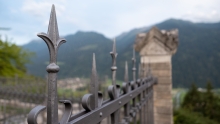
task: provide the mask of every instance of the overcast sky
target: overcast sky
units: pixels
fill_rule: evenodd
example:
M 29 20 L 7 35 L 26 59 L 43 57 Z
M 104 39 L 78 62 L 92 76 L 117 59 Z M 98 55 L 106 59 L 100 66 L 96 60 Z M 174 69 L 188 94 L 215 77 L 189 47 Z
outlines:
M 0 31 L 0 35 L 7 35 L 15 43 L 21 45 L 27 43 L 33 39 L 37 39 L 39 38 L 35 35 L 40 32 L 47 32 L 47 27 L 49 22 L 49 18 L 52 4 L 55 4 L 56 11 L 59 30 L 61 36 L 64 36 L 68 34 L 72 34 L 80 30 L 83 31 L 95 31 L 103 34 L 107 37 L 112 38 L 122 33 L 130 30 L 134 28 L 149 26 L 158 23 L 167 19 L 172 18 L 188 20 L 194 22 L 220 22 L 220 0 L 0 0 L 0 27 L 8 27 L 12 29 L 8 31 Z

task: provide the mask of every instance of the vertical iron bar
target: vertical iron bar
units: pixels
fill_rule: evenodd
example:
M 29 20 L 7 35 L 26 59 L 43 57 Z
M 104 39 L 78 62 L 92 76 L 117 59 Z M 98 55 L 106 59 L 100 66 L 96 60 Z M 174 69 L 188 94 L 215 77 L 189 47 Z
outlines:
M 154 107 L 153 94 L 154 94 L 153 91 L 153 84 L 151 87 L 151 93 L 152 91 L 151 96 L 151 108 L 152 118 L 151 116 L 152 120 L 152 124 L 154 124 Z
M 152 124 L 153 123 L 152 114 L 152 97 L 151 93 L 152 95 L 152 90 L 150 86 L 150 105 L 149 103 L 150 107 L 150 110 L 149 108 L 150 112 L 150 123 Z
M 93 95 L 91 100 L 93 100 L 90 102 L 91 108 L 96 109 L 94 108 L 98 108 L 98 82 L 97 77 L 96 64 L 95 55 L 93 52 L 93 57 L 92 72 L 91 78 L 90 89 L 92 91 L 90 91 Z
M 147 88 L 147 102 L 146 109 L 146 113 L 147 117 L 146 115 L 147 119 L 147 123 L 150 124 L 150 119 L 149 106 L 150 101 L 149 94 L 149 88 Z
M 141 86 L 142 85 L 141 74 L 142 76 L 141 71 L 141 64 L 139 64 L 139 66 L 138 70 L 139 68 L 138 72 L 139 80 L 138 78 L 139 82 L 139 86 Z M 138 96 L 139 103 L 139 107 L 141 106 L 142 102 L 142 91 Z M 139 111 L 139 120 L 140 124 L 142 123 L 142 107 Z M 138 109 L 139 109 L 140 108 L 138 108 Z
M 146 107 L 146 113 L 145 111 L 146 115 L 146 120 L 147 124 L 150 124 L 150 120 L 149 109 L 149 88 L 147 88 L 146 91 L 146 100 L 147 98 Z M 148 67 L 144 69 L 146 70 L 145 73 L 147 78 L 149 78 L 148 71 Z M 149 83 L 148 81 L 147 83 Z
M 133 48 L 133 59 L 132 57 L 133 67 L 132 69 L 133 73 L 133 84 L 134 82 L 133 86 L 133 90 L 137 89 L 136 88 L 136 60 L 135 55 L 135 51 Z M 136 111 L 136 98 L 133 98 L 132 102 L 133 100 L 133 107 Z M 136 116 L 137 114 L 135 110 L 136 115 L 135 113 L 134 120 L 134 124 L 137 124 Z
M 61 44 L 66 42 L 65 39 L 62 39 L 59 37 L 58 28 L 56 16 L 55 7 L 56 6 L 52 5 L 51 14 L 50 13 L 50 18 L 47 35 L 46 33 L 39 33 L 38 36 L 42 38 L 46 43 L 48 47 L 50 55 L 50 63 L 47 67 L 48 77 L 48 90 L 47 109 L 47 124 L 57 124 L 58 122 L 58 109 L 57 90 L 57 74 L 59 70 L 59 66 L 55 63 L 57 63 L 57 55 L 58 49 Z
M 125 74 L 124 78 L 125 84 L 122 85 L 125 85 L 125 89 L 124 92 L 127 93 L 130 91 L 129 81 L 128 72 L 128 65 L 126 60 L 125 65 Z M 128 102 L 128 103 L 124 105 L 124 117 L 125 123 L 129 123 L 130 120 L 129 115 L 130 106 L 130 102 Z
M 112 68 L 111 66 L 112 74 L 112 79 L 113 91 L 113 95 L 114 99 L 117 99 L 119 94 L 117 90 L 116 83 L 116 69 L 117 71 L 116 60 L 117 56 L 116 49 L 116 45 L 115 40 L 114 38 L 113 45 L 113 51 L 111 52 L 110 53 L 112 57 Z M 119 120 L 119 110 L 116 110 L 115 112 L 111 114 L 111 124 L 118 124 Z

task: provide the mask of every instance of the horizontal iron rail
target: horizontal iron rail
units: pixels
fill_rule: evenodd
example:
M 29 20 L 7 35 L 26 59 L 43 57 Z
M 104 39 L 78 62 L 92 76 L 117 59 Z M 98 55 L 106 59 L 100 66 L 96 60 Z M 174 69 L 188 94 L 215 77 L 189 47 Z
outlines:
M 94 110 L 88 112 L 84 111 L 82 111 L 82 112 L 72 116 L 69 120 L 68 124 L 85 124 L 89 122 L 89 123 L 93 124 L 98 123 L 104 119 L 105 118 L 109 116 L 113 113 L 118 109 L 122 107 L 127 103 L 131 101 L 132 99 L 136 97 L 145 90 L 155 84 L 156 84 L 157 80 L 156 78 L 151 78 L 153 79 L 146 83 L 145 83 L 139 87 L 127 93 L 122 95 L 116 99 L 108 102 L 106 103 L 102 106 Z

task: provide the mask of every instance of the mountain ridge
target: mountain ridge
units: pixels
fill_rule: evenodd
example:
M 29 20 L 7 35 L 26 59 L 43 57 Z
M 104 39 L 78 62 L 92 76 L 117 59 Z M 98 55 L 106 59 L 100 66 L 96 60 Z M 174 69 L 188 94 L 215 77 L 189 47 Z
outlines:
M 173 69 L 173 87 L 189 87 L 193 81 L 200 86 L 204 86 L 205 82 L 209 80 L 213 83 L 214 86 L 220 87 L 218 83 L 220 79 L 217 75 L 220 75 L 220 67 L 217 62 L 220 62 L 220 49 L 216 46 L 220 46 L 220 23 L 193 23 L 188 21 L 173 19 L 169 19 L 154 25 L 160 29 L 171 30 L 169 29 L 177 28 L 179 31 L 179 46 L 176 54 L 172 57 Z M 109 54 L 112 48 L 112 40 L 109 38 L 104 36 L 103 34 L 91 31 L 87 32 L 79 31 L 74 34 L 64 36 L 66 37 L 67 43 L 63 44 L 60 49 L 58 55 L 58 62 L 62 63 L 60 66 L 61 70 L 60 70 L 59 74 L 61 78 L 71 77 L 72 76 L 89 77 L 91 71 L 92 53 L 95 52 L 96 54 L 97 66 L 97 70 L 101 77 L 107 75 L 111 75 L 110 66 L 111 68 L 111 58 Z M 132 50 L 135 39 L 138 33 L 147 33 L 152 26 L 145 26 L 147 27 L 137 28 L 134 29 L 116 36 L 116 42 L 118 55 L 117 60 L 117 79 L 123 80 L 124 74 L 124 64 L 127 60 L 130 68 L 131 66 Z M 49 53 L 47 47 L 45 43 L 40 46 L 35 45 L 31 43 L 22 46 L 27 49 L 30 48 L 35 47 L 33 51 L 37 53 L 37 57 L 33 58 L 35 63 L 27 66 L 30 73 L 41 77 L 46 74 L 45 68 L 46 66 L 45 62 L 49 60 Z M 140 59 L 138 53 L 136 53 L 137 57 L 137 64 Z M 36 64 L 36 60 L 37 61 L 42 64 Z M 131 76 L 131 72 L 129 72 L 130 78 Z M 201 60 L 198 62 L 197 60 Z

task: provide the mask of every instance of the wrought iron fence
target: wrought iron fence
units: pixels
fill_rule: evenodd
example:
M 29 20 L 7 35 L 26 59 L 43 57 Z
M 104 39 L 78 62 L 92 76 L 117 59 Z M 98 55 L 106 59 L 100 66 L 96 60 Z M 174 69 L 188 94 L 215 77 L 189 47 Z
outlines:
M 47 96 L 46 92 L 47 86 L 46 87 L 47 84 L 45 79 L 37 78 L 19 78 L 15 76 L 16 77 L 12 78 L 0 77 L 0 124 L 22 124 L 27 123 L 27 116 L 31 109 L 39 104 L 47 105 L 46 104 Z M 66 99 L 70 100 L 73 104 L 74 107 L 72 113 L 76 113 L 80 111 L 82 109 L 81 104 L 81 94 L 75 94 L 75 92 L 68 92 L 74 89 L 80 93 L 82 88 L 87 87 L 88 81 L 85 79 L 75 78 L 71 78 L 69 79 L 63 79 L 58 81 L 58 87 L 59 85 L 58 94 L 58 99 L 61 100 Z M 46 121 L 46 113 L 41 116 L 41 121 L 42 123 Z M 61 114 L 62 114 L 64 110 L 62 105 L 59 105 L 58 107 Z M 78 83 L 80 80 L 80 86 Z
M 113 45 L 113 49 L 110 53 L 112 60 L 112 65 L 111 69 L 112 73 L 112 85 L 108 86 L 108 93 L 109 99 L 103 101 L 103 94 L 98 91 L 99 88 L 97 76 L 95 54 L 93 54 L 92 70 L 90 86 L 90 93 L 86 94 L 82 97 L 81 104 L 83 108 L 81 112 L 73 113 L 73 100 L 69 99 L 63 100 L 59 100 L 59 102 L 63 103 L 65 109 L 60 120 L 59 121 L 58 112 L 58 96 L 57 92 L 59 87 L 59 84 L 57 88 L 57 72 L 59 71 L 59 67 L 56 60 L 57 56 L 58 49 L 62 43 L 66 43 L 65 39 L 60 38 L 59 35 L 56 17 L 55 9 L 54 4 L 52 7 L 48 29 L 48 33 L 39 33 L 38 36 L 43 39 L 46 43 L 48 47 L 50 54 L 50 62 L 46 69 L 48 73 L 47 86 L 47 94 L 41 95 L 21 94 L 22 99 L 19 101 L 23 102 L 26 101 L 31 103 L 34 101 L 33 98 L 42 99 L 41 104 L 44 100 L 46 105 L 47 106 L 39 105 L 32 109 L 29 113 L 27 119 L 28 124 L 37 124 L 37 117 L 42 111 L 46 109 L 46 121 L 43 119 L 44 123 L 51 124 L 94 124 L 101 123 L 104 119 L 109 118 L 111 119 L 107 121 L 113 124 L 126 124 L 131 123 L 138 124 L 136 123 L 147 124 L 153 124 L 153 85 L 157 84 L 157 79 L 150 74 L 150 69 L 147 70 L 140 66 L 139 69 L 139 77 L 140 78 L 136 79 L 136 64 L 135 53 L 133 50 L 133 57 L 132 59 L 133 65 L 132 69 L 133 77 L 132 81 L 129 81 L 128 76 L 128 66 L 126 62 L 125 67 L 125 82 L 122 83 L 122 86 L 116 83 L 116 69 L 117 71 L 116 60 L 117 56 L 115 39 Z M 0 93 L 7 94 L 14 96 L 6 87 L 1 87 Z M 7 98 L 6 96 L 2 96 L 0 95 L 5 101 Z M 16 108 L 23 108 L 20 106 L 16 106 Z M 37 87 L 34 86 L 38 93 Z M 34 91 L 30 89 L 30 93 Z M 20 93 L 15 93 L 16 96 Z M 143 75 L 147 73 L 147 76 Z
M 10 78 L 0 77 L 0 123 L 12 123 L 12 121 L 14 121 L 18 123 L 23 122 L 26 118 L 27 113 L 31 110 L 35 103 L 35 105 L 43 103 L 45 95 L 45 81 L 38 79 L 21 79 L 16 77 L 14 78 Z

